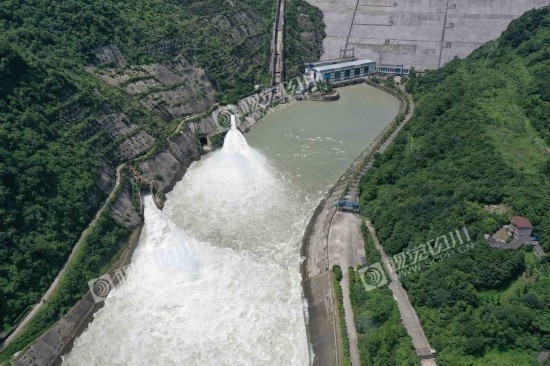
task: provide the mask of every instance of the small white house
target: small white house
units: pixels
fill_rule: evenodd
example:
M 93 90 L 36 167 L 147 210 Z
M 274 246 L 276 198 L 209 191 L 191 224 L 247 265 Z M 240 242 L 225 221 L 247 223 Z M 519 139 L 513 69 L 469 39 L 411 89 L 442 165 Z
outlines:
M 309 79 L 318 82 L 323 81 L 328 83 L 332 83 L 340 81 L 351 80 L 370 75 L 376 71 L 376 62 L 365 58 L 364 60 L 354 60 L 350 61 L 342 60 L 327 61 L 309 64 L 306 67 L 306 74 Z

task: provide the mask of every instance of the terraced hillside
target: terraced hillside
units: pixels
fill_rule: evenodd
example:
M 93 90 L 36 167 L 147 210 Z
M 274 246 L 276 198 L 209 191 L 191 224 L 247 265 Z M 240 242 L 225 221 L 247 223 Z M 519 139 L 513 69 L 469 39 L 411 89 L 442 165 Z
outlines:
M 0 331 L 9 332 L 42 296 L 62 266 L 81 233 L 115 186 L 115 170 L 121 163 L 128 163 L 122 174 L 122 182 L 108 213 L 102 217 L 64 286 L 13 349 L 25 345 L 61 316 L 87 289 L 86 281 L 104 271 L 125 246 L 131 231 L 141 225 L 139 189 L 168 189 L 183 172 L 185 161 L 198 158 L 200 152 L 197 131 L 212 132 L 212 126 L 181 124 L 180 134 L 167 141 L 183 118 L 207 112 L 215 103 L 235 102 L 269 80 L 269 41 L 275 2 L 270 0 L 95 1 L 73 0 L 49 3 L 12 0 L 0 3 Z M 313 28 L 302 21 L 296 25 L 297 37 L 288 38 L 290 43 L 299 41 L 302 33 L 313 34 L 318 42 L 302 48 L 304 57 L 319 56 L 322 27 Z M 290 16 L 299 17 L 313 8 L 299 0 L 302 9 Z M 290 63 L 299 64 L 304 60 L 297 58 Z

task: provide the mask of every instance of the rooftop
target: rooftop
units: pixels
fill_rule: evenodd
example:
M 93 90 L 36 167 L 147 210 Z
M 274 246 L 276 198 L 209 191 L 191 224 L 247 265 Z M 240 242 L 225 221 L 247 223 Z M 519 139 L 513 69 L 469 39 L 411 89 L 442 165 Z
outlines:
M 347 57 L 345 58 L 331 59 L 322 61 L 312 62 L 306 62 L 304 65 L 311 67 L 315 67 L 327 65 L 332 64 L 338 64 L 357 60 L 357 57 Z
M 512 224 L 513 224 L 519 228 L 527 228 L 532 229 L 533 227 L 529 220 L 525 217 L 521 216 L 514 216 L 512 219 Z
M 335 64 L 331 64 L 323 66 L 314 67 L 312 68 L 318 72 L 322 72 L 330 70 L 353 67 L 359 66 L 372 63 L 375 63 L 375 61 L 368 59 L 362 59 L 364 60 L 359 60 L 340 63 Z

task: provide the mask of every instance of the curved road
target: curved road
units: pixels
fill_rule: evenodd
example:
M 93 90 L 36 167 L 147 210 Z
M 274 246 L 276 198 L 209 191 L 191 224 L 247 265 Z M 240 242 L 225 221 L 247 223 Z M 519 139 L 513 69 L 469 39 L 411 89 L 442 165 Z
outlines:
M 333 293 L 330 277 L 330 269 L 335 263 L 342 267 L 344 276 L 341 284 L 344 293 L 349 289 L 349 281 L 346 270 L 349 265 L 357 265 L 364 252 L 364 244 L 360 229 L 361 224 L 355 215 L 336 212 L 335 203 L 346 195 L 351 200 L 357 200 L 357 191 L 360 177 L 372 167 L 373 159 L 365 160 L 375 152 L 382 152 L 387 148 L 414 113 L 414 102 L 410 100 L 409 111 L 404 120 L 390 135 L 385 141 L 381 140 L 387 130 L 385 129 L 350 166 L 329 192 L 314 214 L 304 234 L 302 253 L 304 259 L 301 269 L 304 294 L 308 301 L 308 337 L 313 358 L 313 365 L 339 365 L 342 351 L 338 342 L 339 328 L 336 317 L 336 304 L 332 301 Z M 353 313 L 348 296 L 344 296 L 344 310 L 350 344 L 350 358 L 354 366 L 359 364 L 359 356 L 356 332 L 354 330 Z
M 365 254 L 363 237 L 361 231 L 361 221 L 356 215 L 339 212 L 335 212 L 330 221 L 329 226 L 329 236 L 327 239 L 329 268 L 334 264 L 338 264 L 342 267 L 343 277 L 341 283 L 344 298 L 343 302 L 345 313 L 345 318 L 348 334 L 350 349 L 350 359 L 353 366 L 360 365 L 359 351 L 353 311 L 349 297 L 349 285 L 348 266 L 356 267 L 361 264 L 360 260 Z M 399 132 L 413 116 L 415 108 L 414 101 L 409 96 L 409 111 L 404 120 L 393 132 L 375 151 L 381 153 L 389 147 Z M 357 201 L 358 197 L 358 187 L 360 178 L 372 167 L 373 159 L 370 160 L 359 175 L 354 178 L 349 190 L 346 195 L 345 200 Z M 422 363 L 423 366 L 428 366 L 433 364 Z
M 348 336 L 350 343 L 350 357 L 353 366 L 359 365 L 359 359 L 356 329 L 353 320 L 353 311 L 349 299 L 349 278 L 347 274 L 347 266 L 358 264 L 360 256 L 364 254 L 364 243 L 360 228 L 361 222 L 355 215 L 336 212 L 332 217 L 329 224 L 328 256 L 329 268 L 334 264 L 341 264 L 343 272 L 342 287 L 344 292 L 348 291 L 347 300 L 344 293 L 344 304 L 346 323 L 348 327 Z M 393 266 L 376 236 L 375 229 L 367 219 L 366 224 L 375 242 L 376 247 L 380 251 L 384 268 L 391 279 L 390 288 L 398 305 L 402 320 L 418 355 L 422 354 L 429 358 L 431 348 L 414 308 L 410 302 L 407 293 L 403 288 Z M 413 100 L 409 97 L 409 111 L 404 120 L 393 132 L 375 151 L 383 153 L 391 144 L 399 132 L 413 116 L 415 108 Z M 346 194 L 346 199 L 356 201 L 358 194 L 357 189 L 360 177 L 365 174 L 368 169 L 372 168 L 373 160 L 372 158 L 350 187 L 350 191 Z M 434 357 L 421 360 L 421 366 L 437 366 Z
M 33 308 L 18 325 L 16 328 L 4 342 L 3 348 L 9 345 L 25 328 L 34 317 L 42 308 L 45 305 L 52 295 L 57 289 L 67 269 L 75 257 L 82 244 L 101 215 L 107 207 L 110 201 L 114 196 L 120 183 L 121 171 L 126 165 L 125 163 L 117 167 L 116 174 L 116 180 L 115 185 L 102 207 L 97 211 L 94 217 L 87 227 L 82 233 L 72 250 L 67 260 L 58 274 L 44 295 L 39 303 L 35 304 Z

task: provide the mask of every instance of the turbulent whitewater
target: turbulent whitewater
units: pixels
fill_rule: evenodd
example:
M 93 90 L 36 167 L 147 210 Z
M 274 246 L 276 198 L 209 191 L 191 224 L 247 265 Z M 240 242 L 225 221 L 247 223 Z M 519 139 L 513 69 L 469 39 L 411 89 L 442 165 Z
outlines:
M 309 360 L 299 269 L 299 249 L 303 231 L 318 197 L 309 200 L 268 163 L 264 156 L 249 146 L 240 132 L 234 128 L 227 134 L 223 149 L 194 164 L 170 194 L 164 211 L 157 210 L 150 197 L 145 198 L 145 224 L 125 282 L 112 291 L 88 328 L 76 341 L 73 350 L 63 359 L 65 365 L 307 365 Z
M 227 134 L 223 149 L 212 153 L 192 165 L 170 194 L 163 212 L 157 209 L 150 198 L 145 199 L 145 224 L 125 282 L 112 291 L 88 328 L 76 341 L 73 349 L 64 361 L 64 365 L 125 365 L 266 365 L 301 366 L 309 363 L 299 271 L 300 247 L 303 232 L 320 198 L 360 153 L 397 113 L 398 104 L 394 98 L 364 84 L 340 89 L 341 99 L 333 103 L 295 103 L 263 117 L 261 126 L 251 130 L 247 137 L 261 152 L 251 147 L 235 127 Z

